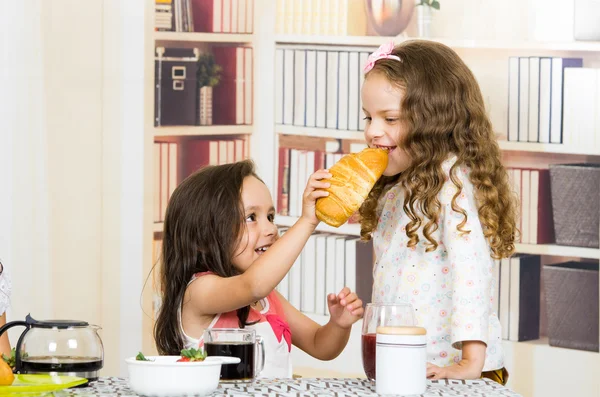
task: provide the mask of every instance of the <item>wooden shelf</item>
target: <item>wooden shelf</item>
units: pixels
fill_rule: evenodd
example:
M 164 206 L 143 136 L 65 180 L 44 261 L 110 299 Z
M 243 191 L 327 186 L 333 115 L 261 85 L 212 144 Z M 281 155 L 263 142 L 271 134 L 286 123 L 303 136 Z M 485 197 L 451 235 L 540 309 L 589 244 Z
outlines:
M 472 49 L 521 50 L 571 52 L 593 52 L 600 51 L 600 42 L 595 41 L 591 42 L 563 41 L 565 42 L 543 42 L 508 40 L 489 40 L 465 39 L 426 38 L 427 40 L 439 42 L 453 48 Z M 275 35 L 275 41 L 279 44 L 304 44 L 338 46 L 358 46 L 375 47 L 393 40 L 397 44 L 407 40 L 420 39 L 417 37 L 407 37 L 401 36 L 393 37 L 371 36 L 322 36 L 300 35 Z
M 354 131 L 333 129 L 309 127 L 286 125 L 276 125 L 275 129 L 277 133 L 282 134 L 303 136 L 331 138 L 336 139 L 347 139 L 364 141 L 364 133 L 361 131 Z
M 331 233 L 336 234 L 342 234 L 356 236 L 360 236 L 360 224 L 345 224 L 337 228 L 332 227 L 322 222 L 317 226 L 316 231 Z M 298 217 L 275 215 L 275 224 L 279 226 L 285 226 L 290 227 L 297 221 Z
M 536 153 L 549 153 L 600 156 L 600 152 L 594 151 L 587 148 L 578 148 L 560 144 L 517 142 L 502 140 L 498 142 L 501 149 L 507 151 L 529 152 Z M 338 139 L 348 139 L 364 141 L 364 133 L 361 131 L 355 131 L 335 129 L 309 127 L 289 125 L 281 125 L 277 124 L 275 128 L 276 132 L 280 134 L 315 137 L 320 137 Z
M 509 151 L 529 152 L 548 153 L 566 154 L 585 155 L 600 156 L 600 152 L 594 151 L 587 148 L 581 148 L 571 147 L 567 145 L 559 144 L 539 143 L 499 141 L 499 145 L 502 150 Z
M 592 248 L 564 246 L 551 244 L 519 244 L 515 244 L 517 253 L 540 255 L 558 256 L 573 257 L 591 259 L 600 259 L 600 249 Z M 332 227 L 322 222 L 321 222 L 316 230 L 318 231 L 339 234 L 345 234 L 349 235 L 360 236 L 360 224 L 345 224 L 337 228 Z M 298 217 L 276 215 L 275 222 L 278 226 L 285 226 L 290 227 L 295 223 Z
M 253 125 L 212 125 L 210 126 L 184 126 L 154 127 L 153 132 L 154 137 L 188 136 L 201 136 L 224 135 L 239 135 L 252 134 L 253 130 Z
M 551 244 L 542 244 L 538 245 L 534 244 L 515 244 L 516 252 L 520 253 L 540 255 L 559 256 L 595 259 L 600 259 L 600 249 L 579 247 L 564 246 Z
M 154 33 L 155 44 L 168 46 L 172 44 L 194 42 L 221 43 L 253 43 L 253 34 L 218 33 L 208 33 L 186 32 L 170 32 L 158 31 Z

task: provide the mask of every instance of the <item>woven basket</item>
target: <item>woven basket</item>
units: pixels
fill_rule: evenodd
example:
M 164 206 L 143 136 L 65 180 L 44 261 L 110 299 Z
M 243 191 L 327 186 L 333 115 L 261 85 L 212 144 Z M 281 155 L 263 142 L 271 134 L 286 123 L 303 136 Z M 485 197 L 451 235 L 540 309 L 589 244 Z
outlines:
M 554 346 L 599 352 L 599 263 L 589 262 L 566 262 L 553 265 L 547 265 L 543 267 L 542 275 L 546 300 L 549 344 Z
M 556 243 L 562 245 L 595 248 L 599 248 L 600 190 L 600 164 L 562 164 L 549 166 L 554 226 Z

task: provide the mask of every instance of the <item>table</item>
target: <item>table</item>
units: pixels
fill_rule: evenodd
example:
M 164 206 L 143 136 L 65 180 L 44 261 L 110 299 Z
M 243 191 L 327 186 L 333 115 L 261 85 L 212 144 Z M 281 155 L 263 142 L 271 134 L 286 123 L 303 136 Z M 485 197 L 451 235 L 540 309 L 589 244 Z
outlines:
M 217 396 L 376 396 L 375 387 L 368 380 L 355 378 L 343 379 L 336 378 L 330 379 L 317 379 L 302 378 L 298 379 L 262 379 L 246 384 L 222 384 L 210 397 Z M 450 380 L 428 381 L 427 392 L 421 396 L 467 396 L 472 397 L 521 396 L 507 388 L 488 379 L 466 381 L 460 380 Z M 112 377 L 104 377 L 92 383 L 87 387 L 63 390 L 52 394 L 57 397 L 102 397 L 106 396 L 133 397 L 137 396 L 129 389 L 127 379 Z

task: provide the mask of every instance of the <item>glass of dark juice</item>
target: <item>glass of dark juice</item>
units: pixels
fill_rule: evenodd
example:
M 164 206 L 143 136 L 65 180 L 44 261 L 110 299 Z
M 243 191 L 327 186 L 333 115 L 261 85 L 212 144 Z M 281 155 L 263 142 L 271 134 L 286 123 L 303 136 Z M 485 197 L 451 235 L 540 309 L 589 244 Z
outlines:
M 367 303 L 365 311 L 363 321 L 361 345 L 362 349 L 362 358 L 363 368 L 367 377 L 371 381 L 375 381 L 376 377 L 376 332 L 378 326 L 413 326 L 417 325 L 412 305 L 407 303 Z
M 207 356 L 227 356 L 240 358 L 240 363 L 236 364 L 222 364 L 221 369 L 220 380 L 223 382 L 249 382 L 255 379 L 260 373 L 264 367 L 265 357 L 264 347 L 261 337 L 256 335 L 255 330 L 251 329 L 219 328 L 213 328 L 205 330 L 203 338 L 204 342 L 204 349 Z

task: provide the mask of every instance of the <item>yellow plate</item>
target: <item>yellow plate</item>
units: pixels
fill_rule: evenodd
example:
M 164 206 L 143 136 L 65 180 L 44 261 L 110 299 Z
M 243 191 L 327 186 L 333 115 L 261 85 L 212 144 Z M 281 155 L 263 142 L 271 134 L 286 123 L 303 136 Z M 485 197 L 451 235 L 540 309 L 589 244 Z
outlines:
M 50 392 L 81 385 L 87 382 L 86 378 L 71 376 L 55 376 L 40 374 L 16 374 L 12 385 L 6 386 L 0 386 L 0 395 L 16 393 Z

